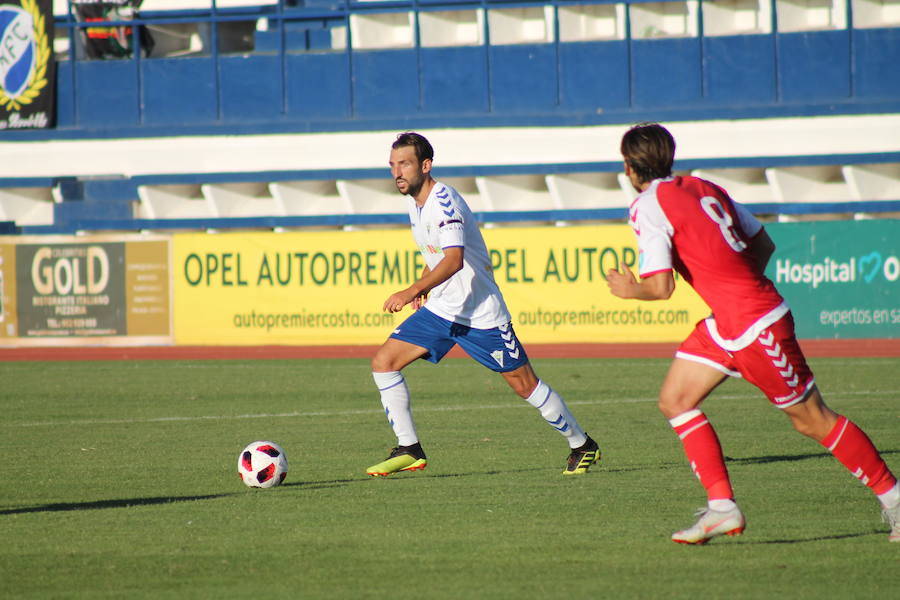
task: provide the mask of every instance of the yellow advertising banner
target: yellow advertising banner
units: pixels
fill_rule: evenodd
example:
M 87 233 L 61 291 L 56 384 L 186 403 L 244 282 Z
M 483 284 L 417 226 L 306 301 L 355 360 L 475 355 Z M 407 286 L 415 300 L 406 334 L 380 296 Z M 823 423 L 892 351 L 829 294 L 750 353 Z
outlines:
M 15 336 L 17 331 L 16 282 L 15 253 L 15 245 L 0 242 L 0 339 Z
M 680 282 L 670 300 L 649 302 L 616 298 L 609 292 L 605 273 L 625 263 L 637 275 L 637 249 L 634 234 L 628 225 L 579 226 L 509 229 L 501 228 L 484 230 L 485 240 L 491 252 L 495 276 L 503 292 L 519 337 L 525 343 L 595 343 L 668 342 L 681 341 L 692 330 L 695 323 L 709 314 L 709 309 L 687 284 Z
M 408 286 L 420 273 L 424 263 L 408 229 L 266 233 L 177 234 L 173 236 L 174 326 L 177 345 L 328 345 L 381 343 L 412 309 L 393 315 L 382 312 L 383 302 L 390 294 Z M 633 233 L 626 225 L 595 225 L 591 226 L 492 228 L 483 232 L 490 251 L 496 278 L 509 306 L 518 335 L 524 343 L 647 342 L 678 341 L 709 311 L 687 285 L 679 285 L 670 301 L 650 303 L 617 299 L 608 292 L 604 272 L 621 264 L 636 265 L 637 255 Z

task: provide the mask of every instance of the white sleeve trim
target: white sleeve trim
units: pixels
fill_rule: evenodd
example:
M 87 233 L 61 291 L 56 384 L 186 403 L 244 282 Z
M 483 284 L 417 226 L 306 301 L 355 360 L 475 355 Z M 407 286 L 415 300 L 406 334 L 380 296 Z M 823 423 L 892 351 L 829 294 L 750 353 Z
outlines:
M 757 235 L 763 228 L 762 224 L 746 207 L 739 203 L 732 200 L 732 201 L 737 218 L 742 231 L 747 235 L 748 241 Z

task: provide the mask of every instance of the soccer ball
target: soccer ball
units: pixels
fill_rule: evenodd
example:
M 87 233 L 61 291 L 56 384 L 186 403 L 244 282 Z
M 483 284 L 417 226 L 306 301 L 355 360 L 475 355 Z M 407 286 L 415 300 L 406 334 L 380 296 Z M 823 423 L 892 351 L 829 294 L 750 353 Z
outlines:
M 269 441 L 256 441 L 244 447 L 238 458 L 238 472 L 244 484 L 249 487 L 260 488 L 268 488 L 280 485 L 284 480 L 288 471 L 288 462 L 284 450 L 276 443 Z

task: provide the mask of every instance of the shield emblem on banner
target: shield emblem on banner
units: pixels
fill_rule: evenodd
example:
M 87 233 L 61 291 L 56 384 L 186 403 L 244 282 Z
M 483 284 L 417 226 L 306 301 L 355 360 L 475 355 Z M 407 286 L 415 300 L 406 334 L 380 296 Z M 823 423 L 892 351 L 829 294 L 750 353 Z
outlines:
M 17 6 L 7 5 L 0 5 L 0 84 L 8 97 L 15 100 L 24 92 L 35 69 L 36 45 L 34 33 L 34 23 L 31 15 Z
M 37 0 L 23 0 L 21 6 L 10 4 L 0 4 L 0 106 L 12 110 L 19 110 L 21 106 L 30 104 L 40 95 L 40 91 L 48 84 L 47 74 L 50 52 L 48 37 L 44 29 L 44 17 L 37 5 Z

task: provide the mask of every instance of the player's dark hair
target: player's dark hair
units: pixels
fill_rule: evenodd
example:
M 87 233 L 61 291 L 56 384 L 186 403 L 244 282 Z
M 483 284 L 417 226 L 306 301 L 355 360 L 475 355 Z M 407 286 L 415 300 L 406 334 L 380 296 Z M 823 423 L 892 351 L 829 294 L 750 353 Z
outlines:
M 434 154 L 433 148 L 427 139 L 420 134 L 413 132 L 403 132 L 398 135 L 396 140 L 392 145 L 392 149 L 410 146 L 414 147 L 416 156 L 420 163 L 426 159 L 433 160 Z
M 641 123 L 629 129 L 623 137 L 620 149 L 624 159 L 642 183 L 649 182 L 655 179 L 671 176 L 676 145 L 673 137 L 666 128 L 656 123 Z

